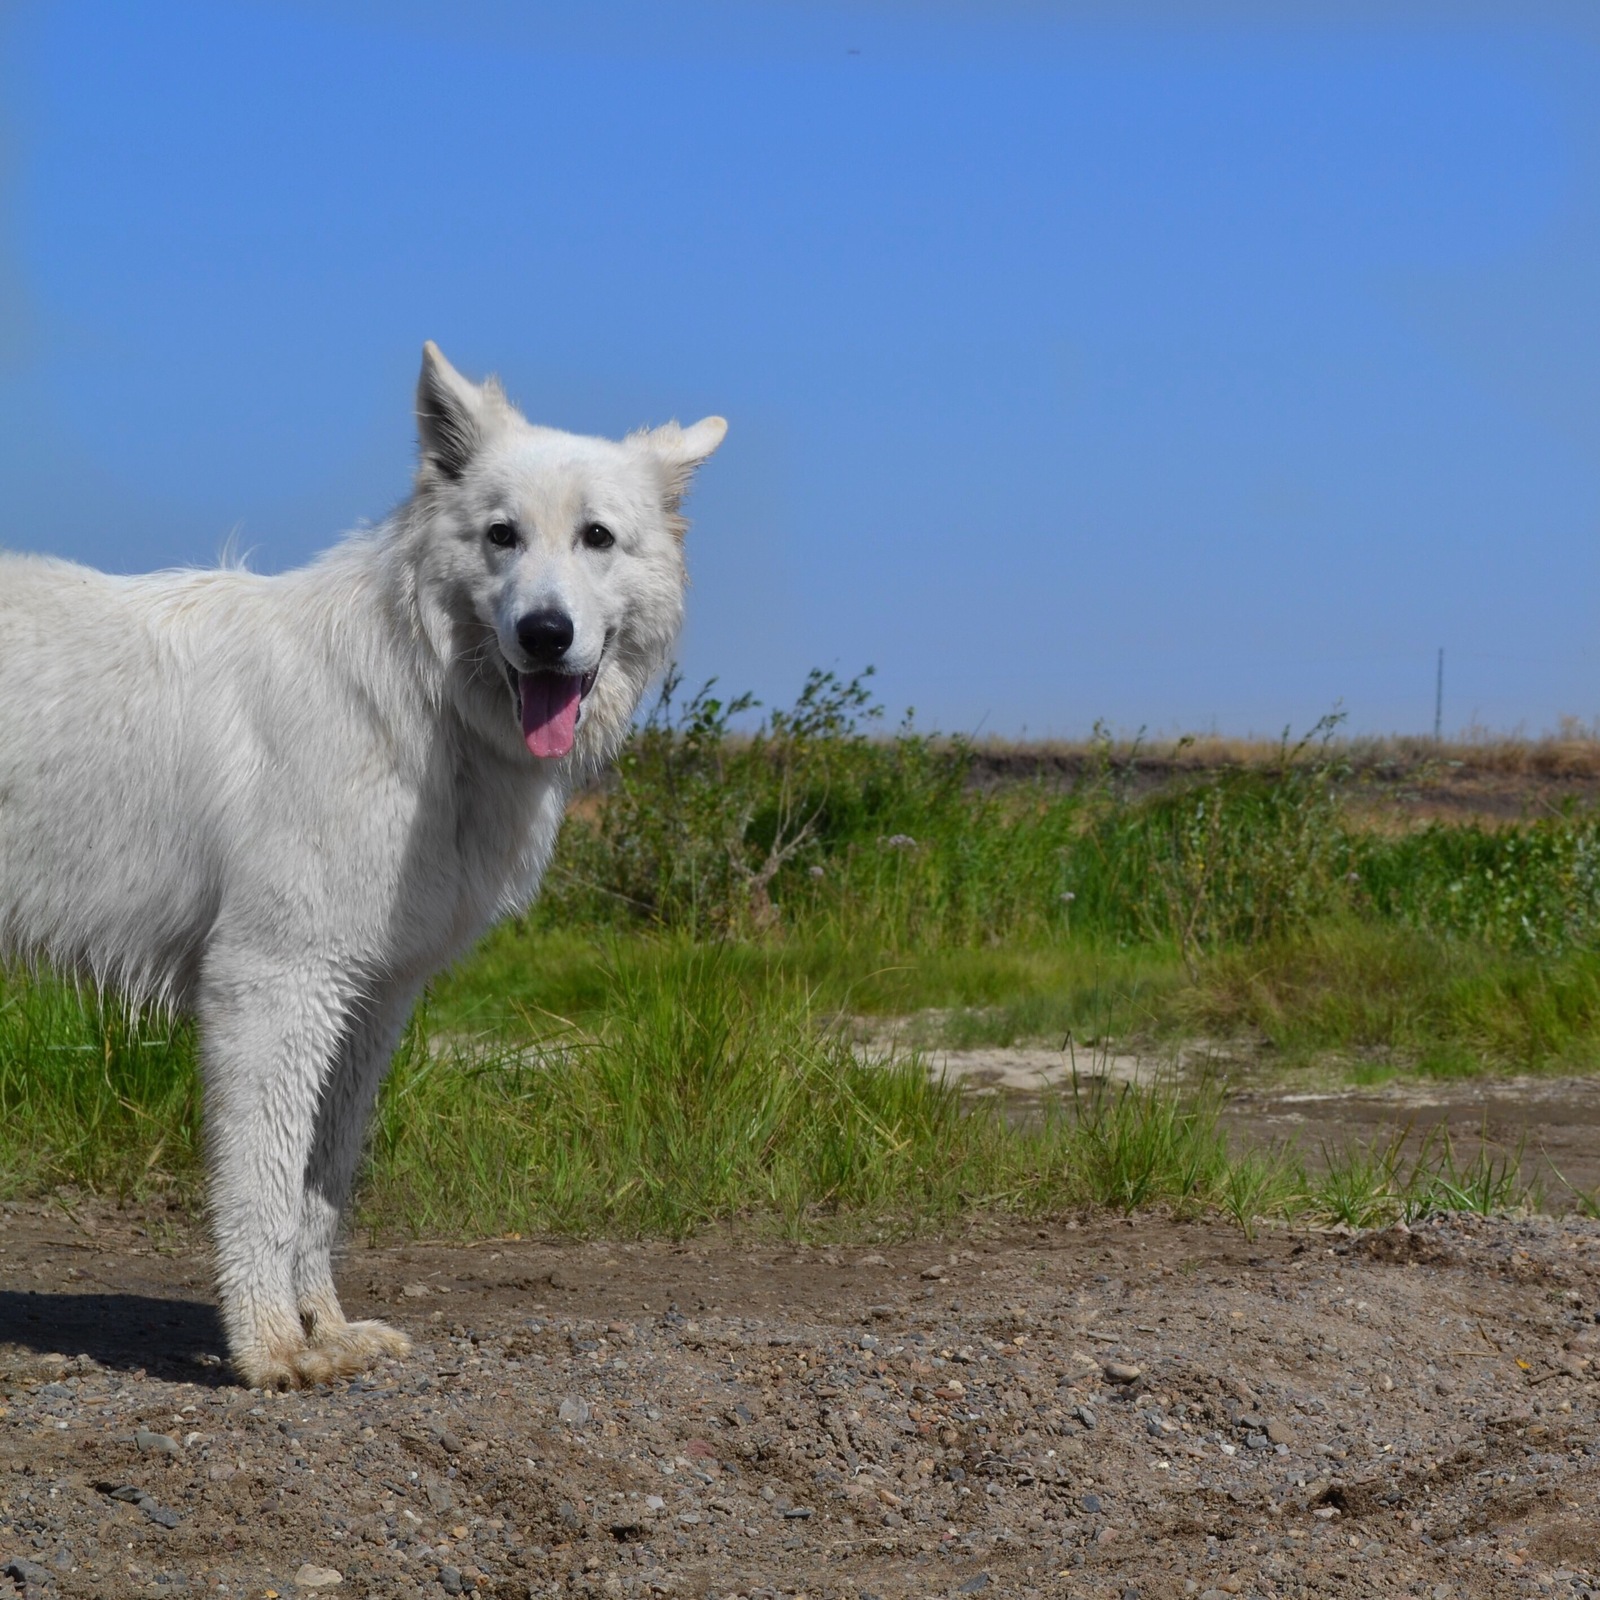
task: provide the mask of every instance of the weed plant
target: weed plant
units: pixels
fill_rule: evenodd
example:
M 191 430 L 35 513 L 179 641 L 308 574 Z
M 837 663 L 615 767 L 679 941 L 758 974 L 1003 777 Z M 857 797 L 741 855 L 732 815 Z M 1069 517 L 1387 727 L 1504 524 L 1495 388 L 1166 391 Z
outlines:
M 1282 741 L 1277 762 L 1190 776 L 1149 797 L 1129 799 L 1127 779 L 1138 749 L 1116 758 L 1103 732 L 1082 778 L 1066 790 L 1028 781 L 989 789 L 975 782 L 975 749 L 964 739 L 932 739 L 907 720 L 887 739 L 870 735 L 883 718 L 863 675 L 852 680 L 814 671 L 793 708 L 771 713 L 744 735 L 735 730 L 756 707 L 748 695 L 719 699 L 712 683 L 685 700 L 674 676 L 622 758 L 612 789 L 596 809 L 569 822 L 531 928 L 666 928 L 695 936 L 791 937 L 904 952 L 1077 940 L 1123 948 L 1143 944 L 1176 949 L 1192 973 L 1210 953 L 1292 939 L 1337 918 L 1540 955 L 1593 948 L 1600 933 L 1600 818 L 1578 813 L 1517 827 L 1436 824 L 1395 838 L 1352 824 L 1345 801 L 1352 775 L 1327 717 L 1299 742 Z

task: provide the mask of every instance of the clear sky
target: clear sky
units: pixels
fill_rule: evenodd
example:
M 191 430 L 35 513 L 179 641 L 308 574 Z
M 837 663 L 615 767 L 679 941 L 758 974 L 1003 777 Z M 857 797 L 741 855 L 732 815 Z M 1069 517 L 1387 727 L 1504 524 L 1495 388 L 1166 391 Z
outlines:
M 1343 704 L 1358 731 L 1430 729 L 1436 648 L 1446 648 L 1446 727 L 1540 728 L 1600 714 L 1600 33 L 1593 6 L 1079 4 L 642 4 L 173 3 L 0 5 L 0 541 L 124 570 L 210 560 L 233 531 L 264 571 L 292 565 L 403 496 L 412 457 L 411 390 L 424 337 L 474 375 L 495 369 L 532 419 L 597 433 L 721 411 L 732 430 L 696 489 L 686 673 L 786 700 L 810 666 L 877 667 L 883 699 L 943 728 L 1070 736 L 1102 716 L 1121 729 L 1277 732 Z M 116 642 L 79 639 L 87 670 Z

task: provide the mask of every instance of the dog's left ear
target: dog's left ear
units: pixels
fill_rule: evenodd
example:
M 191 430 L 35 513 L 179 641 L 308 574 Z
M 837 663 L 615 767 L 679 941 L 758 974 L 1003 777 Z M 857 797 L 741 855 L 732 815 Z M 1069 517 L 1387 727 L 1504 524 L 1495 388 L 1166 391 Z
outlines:
M 473 455 L 481 448 L 489 431 L 508 408 L 499 384 L 492 379 L 480 386 L 463 377 L 446 359 L 436 344 L 429 340 L 424 346 L 416 399 L 419 440 L 423 472 L 432 471 L 447 479 L 458 479 Z
M 636 436 L 658 462 L 662 475 L 664 505 L 669 515 L 675 516 L 695 469 L 717 449 L 727 433 L 727 421 L 719 416 L 709 416 L 686 428 L 670 423 Z

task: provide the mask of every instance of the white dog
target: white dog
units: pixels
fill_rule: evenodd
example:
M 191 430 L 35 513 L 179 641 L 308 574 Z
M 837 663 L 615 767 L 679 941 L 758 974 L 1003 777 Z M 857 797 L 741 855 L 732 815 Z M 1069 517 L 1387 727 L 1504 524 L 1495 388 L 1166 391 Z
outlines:
M 528 425 L 493 382 L 471 384 L 427 344 L 418 389 L 420 463 L 411 498 L 381 527 L 352 536 L 308 567 L 270 578 L 230 569 L 119 578 L 50 558 L 0 555 L 0 948 L 192 1013 L 199 1023 L 220 1303 L 234 1365 L 250 1385 L 294 1386 L 357 1370 L 409 1343 L 384 1323 L 345 1320 L 329 1261 L 376 1091 L 420 986 L 500 917 L 535 896 L 573 783 L 613 754 L 680 627 L 685 579 L 679 506 L 691 473 L 725 437 L 720 417 L 606 441 Z

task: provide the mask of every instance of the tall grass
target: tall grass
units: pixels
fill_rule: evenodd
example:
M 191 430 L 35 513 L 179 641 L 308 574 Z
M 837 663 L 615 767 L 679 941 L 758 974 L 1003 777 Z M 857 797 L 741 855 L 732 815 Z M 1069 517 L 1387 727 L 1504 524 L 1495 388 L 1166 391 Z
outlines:
M 1584 1069 L 1595 1063 L 1600 981 L 1600 819 L 1580 811 L 1521 826 L 1435 825 L 1400 834 L 1373 830 L 1335 720 L 1238 768 L 1180 774 L 1155 792 L 1137 792 L 1138 753 L 1099 738 L 1067 788 L 1033 780 L 986 787 L 969 744 L 925 736 L 907 721 L 885 738 L 865 681 L 813 673 L 795 706 L 738 735 L 738 718 L 755 714 L 746 696 L 720 700 L 710 686 L 686 700 L 673 680 L 622 761 L 613 790 L 567 825 L 542 899 L 529 918 L 492 936 L 471 966 L 438 986 L 440 1014 L 490 1016 L 513 1001 L 581 1011 L 597 994 L 593 938 L 646 934 L 638 960 L 659 960 L 659 934 L 732 944 L 750 982 L 801 976 L 836 1010 L 873 1015 L 937 1008 L 953 1045 L 1111 1032 L 1159 1038 L 1193 1030 L 1254 1034 L 1287 1053 L 1382 1050 L 1425 1071 Z
M 55 981 L 0 977 L 0 1189 L 13 1193 L 69 1183 L 120 1195 L 193 1175 L 200 1158 L 200 1107 L 189 1030 L 169 1019 L 132 1012 L 113 1000 L 103 1001 Z
M 1153 793 L 1136 784 L 1138 754 L 1099 738 L 1072 785 L 981 782 L 972 747 L 903 724 L 885 736 L 868 681 L 815 672 L 782 712 L 670 681 L 605 791 L 568 821 L 540 903 L 441 982 L 404 1043 L 380 1105 L 362 1205 L 374 1225 L 680 1233 L 738 1216 L 793 1228 L 899 1226 L 984 1205 L 1040 1210 L 1090 1203 L 1214 1208 L 1233 1216 L 1399 1214 L 1412 1205 L 1499 1203 L 1507 1184 L 1444 1150 L 1330 1158 L 1229 1150 L 1214 1094 L 1089 1087 L 1020 1125 L 931 1081 L 913 1054 L 863 1061 L 861 1019 L 936 1010 L 944 1043 L 1252 1034 L 1291 1060 L 1306 1052 L 1379 1048 L 1426 1072 L 1594 1066 L 1600 1052 L 1600 820 L 1582 811 L 1499 830 L 1469 824 L 1388 835 L 1363 826 L 1333 722 L 1235 770 L 1186 771 Z M 198 1182 L 200 1108 L 187 1029 L 86 999 L 64 985 L 15 977 L 0 982 L 0 1184 L 14 1191 L 71 1182 L 108 1193 Z
M 1402 928 L 1500 950 L 1548 954 L 1595 947 L 1600 940 L 1600 818 L 1580 812 L 1520 826 L 1436 825 L 1393 837 L 1355 823 L 1345 802 L 1354 778 L 1329 717 L 1296 743 L 1285 737 L 1275 763 L 1182 776 L 1159 792 L 1133 800 L 1127 782 L 1139 752 L 1115 755 L 1107 738 L 1070 788 L 1026 781 L 988 789 L 975 783 L 975 749 L 961 739 L 933 739 L 907 721 L 886 738 L 870 736 L 882 719 L 865 681 L 814 672 L 791 709 L 770 714 L 745 736 L 734 731 L 753 706 L 747 695 L 721 700 L 710 685 L 685 701 L 673 678 L 623 758 L 605 803 L 567 825 L 533 926 L 649 927 L 742 938 L 785 936 L 905 951 L 1069 941 L 1172 946 L 1190 966 L 1215 951 L 1291 938 L 1332 917 Z
M 1309 1160 L 1303 1151 L 1230 1147 L 1214 1087 L 1187 1094 L 1174 1084 L 1118 1088 L 1091 1074 L 1020 1123 L 991 1101 L 968 1104 L 910 1053 L 865 1059 L 817 1014 L 811 993 L 796 982 L 753 992 L 720 948 L 696 947 L 672 966 L 608 968 L 604 1002 L 582 1028 L 541 1016 L 491 1038 L 433 1034 L 425 1011 L 408 1030 L 379 1104 L 359 1208 L 366 1226 L 420 1232 L 528 1232 L 684 1235 L 730 1221 L 792 1233 L 877 1237 L 937 1226 L 978 1208 L 1040 1215 L 1089 1206 L 1222 1213 L 1248 1229 L 1268 1218 L 1376 1219 L 1428 1209 L 1497 1208 L 1521 1196 L 1514 1168 L 1459 1163 L 1449 1149 L 1375 1157 L 1357 1148 Z M 199 1194 L 198 1097 L 188 1034 L 79 1003 L 69 990 L 12 985 L 4 1007 L 6 1072 L 0 1078 L 0 1182 L 13 1191 L 69 1184 L 102 1192 Z

